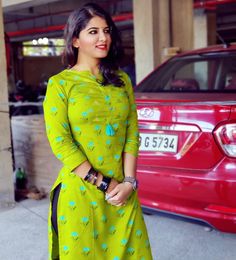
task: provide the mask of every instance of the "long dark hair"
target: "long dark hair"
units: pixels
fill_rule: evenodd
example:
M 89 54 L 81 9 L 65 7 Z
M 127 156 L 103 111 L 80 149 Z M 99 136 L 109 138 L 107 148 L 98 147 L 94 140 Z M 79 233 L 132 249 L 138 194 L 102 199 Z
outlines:
M 107 56 L 104 58 L 102 58 L 99 67 L 99 69 L 103 76 L 103 81 L 100 83 L 105 86 L 105 85 L 112 84 L 118 87 L 124 86 L 124 82 L 121 79 L 117 73 L 119 66 L 119 62 L 123 55 L 123 50 L 121 46 L 121 39 L 117 28 L 109 14 L 98 5 L 94 3 L 88 3 L 90 4 L 85 4 L 82 8 L 71 13 L 69 17 L 66 25 L 64 31 L 65 47 L 63 55 L 63 62 L 70 67 L 74 66 L 77 61 L 78 52 L 79 50 L 73 46 L 73 38 L 77 37 L 78 39 L 81 30 L 83 30 L 91 19 L 95 16 L 99 16 L 105 20 L 110 30 L 111 38 L 112 42 Z

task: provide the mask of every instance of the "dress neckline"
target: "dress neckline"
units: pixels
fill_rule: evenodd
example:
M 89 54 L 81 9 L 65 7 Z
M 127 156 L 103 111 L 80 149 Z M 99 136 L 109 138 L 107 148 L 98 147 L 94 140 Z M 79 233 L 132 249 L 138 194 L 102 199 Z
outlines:
M 79 70 L 69 69 L 65 69 L 65 71 L 74 73 L 82 75 L 87 75 L 94 79 L 96 82 L 97 80 L 101 81 L 103 77 L 101 73 L 99 72 L 97 76 L 94 75 L 91 71 L 87 70 Z

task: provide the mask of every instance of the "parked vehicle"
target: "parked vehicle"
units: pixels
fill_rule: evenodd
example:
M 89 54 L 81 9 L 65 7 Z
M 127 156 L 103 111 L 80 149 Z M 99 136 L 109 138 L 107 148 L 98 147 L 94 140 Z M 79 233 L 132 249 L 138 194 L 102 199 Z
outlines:
M 163 64 L 146 77 L 136 88 L 136 98 L 138 109 L 140 136 L 140 151 L 138 163 L 138 177 L 140 181 L 139 194 L 142 206 L 146 210 L 153 209 L 204 221 L 222 231 L 236 233 L 236 45 L 229 46 L 217 46 L 196 50 L 176 56 Z
M 40 114 L 42 110 L 41 105 L 36 103 L 42 100 L 39 99 L 43 96 L 40 96 L 37 92 L 32 90 L 32 87 L 25 84 L 22 80 L 18 80 L 16 83 L 16 91 L 10 94 L 9 97 L 9 101 L 11 102 L 10 109 L 10 116 L 20 116 L 25 115 Z

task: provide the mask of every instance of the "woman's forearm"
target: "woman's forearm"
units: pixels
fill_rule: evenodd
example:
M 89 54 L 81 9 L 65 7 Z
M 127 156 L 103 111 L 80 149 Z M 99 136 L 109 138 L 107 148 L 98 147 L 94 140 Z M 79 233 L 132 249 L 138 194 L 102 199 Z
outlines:
M 84 179 L 87 174 L 89 170 L 92 166 L 89 162 L 90 161 L 86 161 L 84 162 L 74 169 L 73 172 L 83 179 Z M 98 186 L 101 183 L 103 176 L 101 173 L 98 173 L 96 185 Z
M 134 177 L 135 179 L 136 175 L 137 159 L 135 156 L 129 153 L 124 152 L 123 157 L 124 172 L 124 176 L 126 176 Z
M 84 162 L 74 169 L 73 172 L 77 174 L 80 177 L 84 179 L 84 178 L 87 174 L 90 168 L 91 168 L 91 163 L 90 165 L 89 161 L 86 161 Z
M 89 162 L 90 161 L 86 161 L 84 162 L 74 169 L 73 172 L 83 179 L 84 179 L 87 174 L 89 170 L 92 166 Z M 100 186 L 101 182 L 102 182 L 103 176 L 100 172 L 98 172 L 97 179 L 96 183 L 95 184 L 97 187 Z M 115 179 L 112 179 L 109 186 L 109 191 L 113 189 L 118 183 Z

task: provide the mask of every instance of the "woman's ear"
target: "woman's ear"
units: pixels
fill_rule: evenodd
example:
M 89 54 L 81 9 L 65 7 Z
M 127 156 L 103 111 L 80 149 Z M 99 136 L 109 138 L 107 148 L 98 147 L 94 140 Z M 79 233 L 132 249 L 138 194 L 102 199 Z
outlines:
M 72 44 L 74 48 L 79 48 L 79 39 L 75 37 L 74 37 L 72 41 Z

